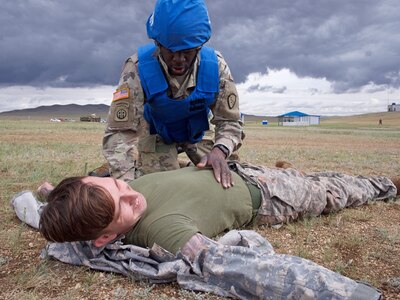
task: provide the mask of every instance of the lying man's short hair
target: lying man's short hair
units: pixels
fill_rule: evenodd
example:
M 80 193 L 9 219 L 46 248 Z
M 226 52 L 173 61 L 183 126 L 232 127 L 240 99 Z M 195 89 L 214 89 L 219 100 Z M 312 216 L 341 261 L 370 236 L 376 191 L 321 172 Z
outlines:
M 63 180 L 49 195 L 47 201 L 50 205 L 45 206 L 41 215 L 39 227 L 40 231 L 47 240 L 55 242 L 70 242 L 80 240 L 93 240 L 100 236 L 102 232 L 112 221 L 114 217 L 115 205 L 109 192 L 100 186 L 82 182 L 83 177 L 71 177 Z

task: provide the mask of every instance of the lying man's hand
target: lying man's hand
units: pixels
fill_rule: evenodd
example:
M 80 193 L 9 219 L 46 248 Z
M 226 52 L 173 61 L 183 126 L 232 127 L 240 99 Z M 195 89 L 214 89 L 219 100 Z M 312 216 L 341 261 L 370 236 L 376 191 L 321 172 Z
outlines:
M 197 165 L 198 168 L 212 167 L 213 169 L 215 179 L 225 188 L 229 188 L 234 185 L 232 175 L 225 158 L 226 155 L 218 148 L 214 147 L 211 152 L 202 157 L 201 161 Z
M 38 195 L 43 197 L 46 198 L 49 194 L 54 188 L 54 187 L 51 183 L 47 182 L 45 182 L 40 186 L 38 187 L 37 191 Z

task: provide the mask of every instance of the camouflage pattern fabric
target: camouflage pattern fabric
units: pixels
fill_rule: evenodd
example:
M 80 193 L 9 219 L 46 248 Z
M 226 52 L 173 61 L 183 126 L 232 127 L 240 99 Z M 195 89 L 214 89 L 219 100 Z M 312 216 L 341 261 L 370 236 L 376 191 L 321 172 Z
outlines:
M 41 258 L 48 256 L 69 264 L 84 265 L 93 269 L 119 273 L 137 280 L 145 278 L 155 283 L 164 283 L 176 281 L 183 289 L 208 292 L 221 296 L 244 299 L 380 299 L 380 292 L 365 284 L 358 282 L 322 267 L 308 260 L 288 255 L 275 254 L 271 244 L 253 231 L 242 231 L 232 230 L 218 241 L 221 243 L 201 251 L 192 263 L 180 253 L 175 257 L 156 245 L 151 250 L 129 245 L 123 245 L 120 240 L 101 248 L 94 248 L 90 242 L 62 243 L 49 243 L 42 252 Z
M 121 242 L 122 236 L 118 240 L 101 248 L 94 247 L 90 241 L 84 242 L 48 243 L 41 253 L 41 258 L 52 258 L 68 264 L 85 266 L 95 270 L 117 273 L 131 278 L 134 280 L 148 280 L 153 283 L 168 283 L 176 281 L 176 274 L 180 268 L 186 268 L 186 264 L 182 261 L 177 260 L 173 255 L 156 245 L 151 249 L 147 249 L 132 245 L 125 245 Z
M 178 156 L 177 148 L 175 144 L 165 144 L 162 140 L 160 136 L 156 135 L 150 135 L 139 140 L 138 144 L 139 160 L 137 164 L 138 170 L 140 170 L 142 174 L 149 174 L 158 171 L 166 171 L 170 170 L 179 169 Z
M 118 87 L 111 104 L 107 120 L 107 125 L 103 141 L 103 153 L 110 166 L 110 172 L 113 177 L 129 181 L 149 173 L 179 168 L 176 155 L 176 147 L 181 145 L 165 145 L 158 135 L 151 136 L 149 132 L 149 126 L 143 115 L 145 98 L 139 78 L 137 53 L 125 61 Z M 197 147 L 190 145 L 184 148 L 188 150 L 187 155 L 195 164 L 202 155 L 212 148 L 213 143 L 222 144 L 232 153 L 240 147 L 244 136 L 240 116 L 238 94 L 230 70 L 221 54 L 217 51 L 220 79 L 220 91 L 214 104 L 211 108 L 210 121 L 210 127 L 211 131 L 206 133 L 204 145 Z M 159 56 L 159 60 L 167 75 L 170 96 L 178 101 L 190 94 L 196 84 L 197 65 L 200 57 L 197 57 L 191 72 L 181 81 L 168 75 L 167 67 L 156 50 L 155 55 Z M 193 149 L 198 150 L 198 153 L 193 152 Z
M 109 165 L 107 161 L 106 163 L 105 163 L 99 167 L 96 168 L 96 169 L 89 171 L 87 175 L 89 176 L 102 177 L 108 177 L 110 176 L 109 169 Z
M 121 241 L 123 237 L 101 248 L 94 247 L 91 242 L 55 243 L 48 243 L 46 247 L 41 254 L 41 258 L 50 257 L 74 265 L 82 265 L 98 270 L 119 273 L 137 280 L 145 279 L 155 283 L 166 283 L 176 281 L 183 288 L 191 290 L 210 292 L 218 295 L 241 299 L 380 299 L 380 292 L 365 284 L 357 282 L 320 266 L 308 260 L 288 255 L 275 254 L 271 244 L 254 231 L 242 231 L 232 230 L 219 240 L 219 244 L 215 244 L 199 252 L 193 261 L 179 253 L 175 256 L 155 244 L 150 250 L 132 245 L 124 245 Z M 26 222 L 25 216 L 30 215 L 40 216 L 41 205 L 30 191 L 13 197 L 12 204 L 16 212 L 24 211 L 23 216 L 18 215 L 22 222 Z M 37 223 L 30 224 L 37 228 Z
M 256 218 L 256 224 L 262 224 L 275 225 L 295 220 L 301 217 L 314 216 L 336 212 L 346 207 L 355 206 L 359 206 L 367 203 L 371 200 L 378 200 L 396 198 L 397 188 L 389 178 L 382 176 L 371 177 L 355 176 L 351 176 L 335 172 L 321 172 L 308 175 L 291 168 L 285 169 L 256 166 L 246 163 L 240 163 L 231 162 L 230 167 L 234 170 L 246 181 L 258 186 L 261 190 L 262 198 L 262 202 Z

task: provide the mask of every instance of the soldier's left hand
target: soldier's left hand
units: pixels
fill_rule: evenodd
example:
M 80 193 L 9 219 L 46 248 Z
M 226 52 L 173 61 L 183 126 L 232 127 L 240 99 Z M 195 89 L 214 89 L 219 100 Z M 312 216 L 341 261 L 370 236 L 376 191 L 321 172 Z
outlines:
M 225 188 L 229 188 L 234 185 L 232 175 L 225 158 L 225 154 L 221 150 L 217 148 L 213 148 L 211 152 L 201 158 L 200 162 L 196 166 L 200 168 L 211 167 L 213 168 L 214 176 L 217 181 Z

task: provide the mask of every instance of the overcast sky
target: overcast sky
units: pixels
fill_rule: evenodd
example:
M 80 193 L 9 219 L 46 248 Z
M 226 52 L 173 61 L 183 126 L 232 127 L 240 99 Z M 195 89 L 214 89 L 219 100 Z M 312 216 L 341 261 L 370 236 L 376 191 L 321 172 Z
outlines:
M 240 106 L 243 113 L 263 115 L 277 115 L 296 109 L 310 114 L 335 115 L 344 115 L 386 111 L 387 105 L 393 102 L 400 103 L 400 0 L 279 0 L 207 0 L 213 33 L 209 44 L 222 53 L 229 65 L 236 82 L 240 98 Z M 139 45 L 149 42 L 146 34 L 145 23 L 155 4 L 155 0 L 144 1 L 102 0 L 15 0 L 2 2 L 0 13 L 0 112 L 43 105 L 78 103 L 76 104 L 109 104 L 119 78 L 119 74 L 124 60 L 135 52 Z

